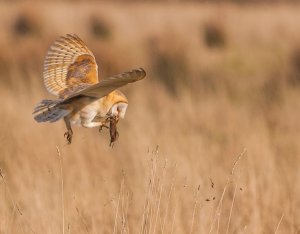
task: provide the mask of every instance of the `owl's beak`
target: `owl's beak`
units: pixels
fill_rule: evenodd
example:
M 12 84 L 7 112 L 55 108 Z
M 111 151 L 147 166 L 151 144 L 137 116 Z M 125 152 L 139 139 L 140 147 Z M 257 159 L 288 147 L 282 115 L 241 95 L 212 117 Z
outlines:
M 117 110 L 109 111 L 111 112 L 107 114 L 108 118 L 106 119 L 114 118 L 116 120 L 116 124 L 118 122 L 120 118 L 119 113 L 120 112 L 116 109 Z
M 114 117 L 116 121 L 117 124 L 119 120 L 119 115 L 118 115 L 114 116 Z

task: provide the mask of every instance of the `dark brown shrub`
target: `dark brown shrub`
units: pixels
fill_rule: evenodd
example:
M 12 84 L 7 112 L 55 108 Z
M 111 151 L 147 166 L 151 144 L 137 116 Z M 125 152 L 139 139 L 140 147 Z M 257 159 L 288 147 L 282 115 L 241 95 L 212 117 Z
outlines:
M 283 98 L 283 83 L 279 76 L 275 74 L 267 80 L 263 85 L 261 91 L 261 92 L 263 99 L 263 104 L 268 105 L 266 106 L 276 105 L 280 104 Z
M 97 38 L 106 39 L 110 37 L 111 35 L 111 31 L 110 31 L 108 23 L 104 20 L 96 17 L 92 17 L 90 20 L 90 30 L 92 35 Z
M 184 88 L 185 86 L 189 85 L 189 81 L 188 77 L 190 72 L 189 71 L 185 52 L 184 47 L 181 40 L 173 32 L 169 32 L 164 35 L 156 36 L 151 37 L 147 42 L 148 53 L 151 70 L 150 73 L 152 73 L 153 78 L 164 85 L 167 90 L 171 94 L 176 96 L 180 88 Z
M 295 48 L 291 55 L 290 63 L 291 67 L 291 71 L 289 76 L 288 77 L 288 83 L 291 85 L 300 85 L 300 46 L 296 48 Z
M 221 23 L 213 21 L 209 21 L 211 22 L 206 22 L 204 26 L 204 31 L 203 33 L 204 41 L 207 46 L 207 47 L 214 48 L 221 48 L 225 46 L 226 44 L 226 34 L 223 26 Z
M 35 14 L 27 13 L 21 13 L 16 19 L 13 25 L 13 29 L 14 33 L 18 36 L 22 36 L 35 35 L 39 34 L 40 30 L 40 26 L 38 18 Z
M 152 62 L 152 66 L 155 77 L 158 81 L 163 83 L 163 84 L 171 94 L 176 95 L 178 91 L 178 87 L 187 84 L 188 80 L 187 81 L 188 71 L 187 66 L 183 52 L 183 51 L 172 52 L 158 51 L 152 51 L 151 55 Z

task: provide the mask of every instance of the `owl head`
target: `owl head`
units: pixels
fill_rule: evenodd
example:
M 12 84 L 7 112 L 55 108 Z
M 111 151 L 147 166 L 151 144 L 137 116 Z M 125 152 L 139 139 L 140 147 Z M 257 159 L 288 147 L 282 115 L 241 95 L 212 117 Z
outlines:
M 122 118 L 124 118 L 128 105 L 128 101 L 126 97 L 121 91 L 117 90 L 116 90 L 112 92 L 106 97 L 107 108 L 108 106 L 109 108 L 109 109 L 107 113 L 108 116 L 117 117 L 117 119 Z

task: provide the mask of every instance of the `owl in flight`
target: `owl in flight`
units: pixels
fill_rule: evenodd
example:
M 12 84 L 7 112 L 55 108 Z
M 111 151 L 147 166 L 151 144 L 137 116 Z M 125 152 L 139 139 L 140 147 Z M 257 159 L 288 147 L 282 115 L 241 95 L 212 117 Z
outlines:
M 53 43 L 48 52 L 45 59 L 43 76 L 46 89 L 52 94 L 59 98 L 55 100 L 43 100 L 34 108 L 34 119 L 38 122 L 55 122 L 64 118 L 67 130 L 64 135 L 67 139 L 68 143 L 71 144 L 73 133 L 71 125 L 77 125 L 89 128 L 96 127 L 100 130 L 104 127 L 110 128 L 111 144 L 117 139 L 118 135 L 116 127 L 119 118 L 124 118 L 128 103 L 126 96 L 120 91 L 117 88 L 136 81 L 143 79 L 146 75 L 145 71 L 141 68 L 130 71 L 117 75 L 101 79 L 98 76 L 98 67 L 93 54 L 81 39 L 76 35 L 68 35 L 62 36 Z

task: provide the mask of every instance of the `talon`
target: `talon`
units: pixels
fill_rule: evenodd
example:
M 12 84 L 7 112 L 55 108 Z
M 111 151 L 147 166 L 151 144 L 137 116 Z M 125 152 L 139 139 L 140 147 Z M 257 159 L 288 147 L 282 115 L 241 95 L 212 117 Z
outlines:
M 73 133 L 71 130 L 68 130 L 68 131 L 64 133 L 64 137 L 66 137 L 68 145 L 69 143 L 70 145 L 72 141 L 72 137 Z
M 109 127 L 104 124 L 99 127 L 99 132 L 101 132 L 103 128 L 105 128 L 109 129 Z

